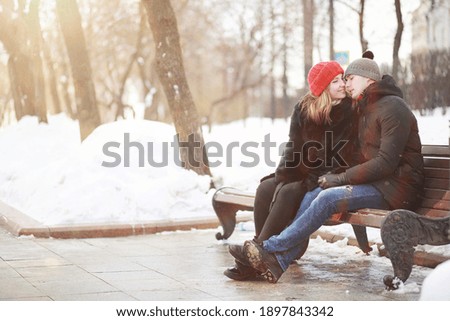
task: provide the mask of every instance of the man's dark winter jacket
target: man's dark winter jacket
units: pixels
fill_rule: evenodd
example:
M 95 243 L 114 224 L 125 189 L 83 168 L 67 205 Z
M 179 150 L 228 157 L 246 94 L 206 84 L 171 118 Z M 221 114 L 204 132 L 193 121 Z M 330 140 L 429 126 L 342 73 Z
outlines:
M 401 90 L 397 87 L 392 77 L 384 76 L 382 80 L 369 86 L 356 106 L 358 117 L 358 140 L 361 157 L 358 165 L 346 170 L 348 182 L 353 185 L 371 183 L 382 193 L 385 199 L 393 209 L 412 209 L 418 205 L 423 186 L 423 157 L 421 153 L 421 143 L 418 132 L 417 120 L 403 99 Z
M 354 116 L 351 99 L 346 97 L 340 103 L 332 108 L 330 115 L 332 122 L 329 124 L 316 124 L 306 118 L 306 112 L 301 109 L 301 101 L 296 105 L 292 114 L 289 135 L 289 142 L 286 147 L 282 158 L 276 170 L 275 177 L 277 182 L 290 182 L 304 180 L 309 191 L 319 185 L 317 183 L 318 177 L 329 172 L 337 172 L 341 169 L 350 167 L 351 163 L 353 147 L 354 125 L 352 127 Z

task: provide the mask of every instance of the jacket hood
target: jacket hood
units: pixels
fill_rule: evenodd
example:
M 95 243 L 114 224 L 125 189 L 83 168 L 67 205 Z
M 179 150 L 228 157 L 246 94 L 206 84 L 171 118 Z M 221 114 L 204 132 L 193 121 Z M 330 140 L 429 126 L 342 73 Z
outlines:
M 397 96 L 403 99 L 403 94 L 400 88 L 396 84 L 395 80 L 389 75 L 383 75 L 382 80 L 374 83 L 368 87 L 363 95 L 363 100 L 366 100 L 368 104 L 371 104 L 386 96 Z

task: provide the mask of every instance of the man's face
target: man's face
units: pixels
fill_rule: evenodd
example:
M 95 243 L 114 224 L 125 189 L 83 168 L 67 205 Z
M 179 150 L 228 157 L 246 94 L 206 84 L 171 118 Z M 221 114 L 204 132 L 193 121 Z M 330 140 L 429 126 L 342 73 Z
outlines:
M 348 75 L 346 78 L 346 89 L 352 98 L 353 99 L 357 99 L 367 87 L 371 84 L 371 80 L 368 78 L 357 75 Z

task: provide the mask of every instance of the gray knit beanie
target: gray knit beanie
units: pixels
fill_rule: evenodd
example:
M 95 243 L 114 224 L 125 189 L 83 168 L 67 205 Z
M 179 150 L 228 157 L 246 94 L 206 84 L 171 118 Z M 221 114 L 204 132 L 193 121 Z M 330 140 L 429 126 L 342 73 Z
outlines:
M 365 58 L 360 58 L 355 60 L 351 63 L 349 65 L 346 69 L 345 74 L 345 78 L 349 75 L 357 75 L 375 80 L 376 81 L 381 81 L 382 77 L 379 67 L 377 63 L 368 57 L 373 57 L 373 54 L 370 52 L 365 52 L 363 56 Z M 365 54 L 369 53 L 372 55 Z

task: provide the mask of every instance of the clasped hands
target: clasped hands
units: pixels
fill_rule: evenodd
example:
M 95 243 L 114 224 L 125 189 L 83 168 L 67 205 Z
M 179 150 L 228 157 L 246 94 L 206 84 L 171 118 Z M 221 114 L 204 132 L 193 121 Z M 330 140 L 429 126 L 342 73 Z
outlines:
M 329 173 L 321 176 L 319 177 L 318 182 L 319 186 L 323 189 L 326 189 L 331 187 L 340 186 L 348 184 L 347 177 L 345 172 L 343 172 L 339 174 L 333 174 Z

